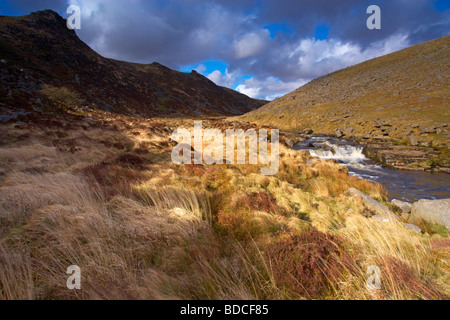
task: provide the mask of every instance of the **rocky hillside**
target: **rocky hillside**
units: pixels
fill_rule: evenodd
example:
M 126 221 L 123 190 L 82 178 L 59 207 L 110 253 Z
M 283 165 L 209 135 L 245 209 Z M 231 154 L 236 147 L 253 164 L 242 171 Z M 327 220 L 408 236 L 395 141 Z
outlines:
M 448 124 L 450 117 L 449 96 L 450 54 L 450 35 L 350 67 L 315 80 L 291 93 L 268 104 L 244 116 L 246 120 L 268 125 L 277 126 L 283 129 L 297 132 L 304 131 L 326 134 L 355 139 L 368 145 L 368 152 L 386 163 L 398 166 L 430 168 L 449 165 L 450 130 Z
M 56 13 L 50 10 L 37 12 L 23 17 L 12 17 L 0 16 L 0 108 L 12 107 L 23 109 L 40 106 L 46 102 L 39 92 L 45 84 L 58 88 L 65 87 L 76 94 L 87 106 L 96 107 L 109 111 L 141 116 L 170 115 L 233 115 L 245 113 L 263 105 L 264 101 L 255 100 L 232 90 L 218 86 L 203 76 L 195 72 L 188 74 L 175 71 L 156 63 L 146 65 L 129 63 L 105 58 L 96 53 L 78 38 L 75 32 L 66 28 L 66 21 Z

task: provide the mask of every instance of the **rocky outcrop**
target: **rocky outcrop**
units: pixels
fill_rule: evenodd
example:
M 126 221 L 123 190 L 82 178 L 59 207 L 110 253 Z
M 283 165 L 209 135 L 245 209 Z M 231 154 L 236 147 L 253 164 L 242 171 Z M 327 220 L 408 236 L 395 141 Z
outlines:
M 450 199 L 444 199 L 442 200 L 421 200 L 413 204 L 411 209 L 411 213 L 410 222 L 413 222 L 422 219 L 427 222 L 432 223 L 439 224 L 446 227 L 448 229 L 450 229 Z
M 373 215 L 367 217 L 380 222 L 385 223 L 392 223 L 403 224 L 406 228 L 418 233 L 422 233 L 422 229 L 416 225 L 411 223 L 405 223 L 401 222 L 397 216 L 386 206 L 358 190 L 351 187 L 346 193 L 350 196 L 360 198 L 363 202 L 365 206 Z M 410 204 L 396 200 L 393 200 L 397 206 L 402 205 L 407 212 L 410 208 Z
M 365 194 L 358 190 L 353 188 L 350 188 L 346 193 L 351 196 L 354 197 L 362 199 L 363 202 L 367 209 L 372 212 L 375 216 L 378 216 L 387 219 L 393 220 L 397 220 L 397 216 L 386 206 L 380 203 L 374 199 Z
M 239 115 L 262 106 L 266 101 L 256 100 L 233 90 L 219 86 L 197 72 L 185 73 L 172 70 L 158 63 L 146 64 L 138 64 L 119 61 L 102 57 L 80 40 L 75 32 L 67 28 L 65 19 L 49 9 L 21 17 L 12 17 L 0 16 L 0 59 L 4 62 L 0 63 L 0 105 L 30 109 L 38 105 L 35 101 L 42 96 L 39 93 L 44 83 L 56 87 L 67 87 L 85 101 L 85 104 L 111 112 L 143 117 L 170 115 L 191 116 L 196 115 Z

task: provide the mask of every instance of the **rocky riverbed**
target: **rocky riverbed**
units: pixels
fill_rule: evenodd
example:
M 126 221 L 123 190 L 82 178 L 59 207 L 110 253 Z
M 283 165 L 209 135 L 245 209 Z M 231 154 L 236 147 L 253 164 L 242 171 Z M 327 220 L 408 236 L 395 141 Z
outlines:
M 380 183 L 384 185 L 388 192 L 390 199 L 397 199 L 412 202 L 422 199 L 427 199 L 432 200 L 437 199 L 450 198 L 450 192 L 449 177 L 448 173 L 440 172 L 435 172 L 403 170 L 384 165 L 387 160 L 378 162 L 368 157 L 372 151 L 364 145 L 358 144 L 353 141 L 341 138 L 330 137 L 323 135 L 312 135 L 310 136 L 302 136 L 301 141 L 295 144 L 290 140 L 289 141 L 294 148 L 298 150 L 308 150 L 311 155 L 318 158 L 327 159 L 332 159 L 341 163 L 347 167 L 350 174 L 372 182 Z M 410 159 L 417 155 L 410 150 L 401 152 L 404 154 L 404 159 Z M 393 151 L 390 155 L 396 154 Z M 374 155 L 373 159 L 378 159 Z

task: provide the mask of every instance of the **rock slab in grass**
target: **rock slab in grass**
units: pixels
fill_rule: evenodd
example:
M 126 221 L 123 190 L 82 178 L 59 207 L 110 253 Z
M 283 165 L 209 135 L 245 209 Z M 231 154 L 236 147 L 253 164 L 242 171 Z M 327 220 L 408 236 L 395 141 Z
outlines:
M 376 215 L 386 218 L 394 219 L 397 220 L 397 216 L 386 206 L 380 203 L 374 199 L 365 194 L 358 190 L 353 188 L 350 188 L 346 193 L 351 196 L 361 198 L 363 201 L 367 209 L 374 213 Z
M 394 199 L 390 202 L 395 205 L 401 209 L 404 214 L 409 214 L 411 211 L 412 204 L 411 204 L 407 202 L 402 201 Z
M 425 221 L 431 223 L 439 224 L 445 227 L 450 230 L 450 199 L 444 199 L 440 200 L 421 200 L 413 204 L 411 210 L 411 216 L 410 221 L 415 221 L 422 218 Z
M 404 224 L 407 228 L 414 231 L 418 233 L 422 233 L 422 232 L 421 228 L 413 224 Z

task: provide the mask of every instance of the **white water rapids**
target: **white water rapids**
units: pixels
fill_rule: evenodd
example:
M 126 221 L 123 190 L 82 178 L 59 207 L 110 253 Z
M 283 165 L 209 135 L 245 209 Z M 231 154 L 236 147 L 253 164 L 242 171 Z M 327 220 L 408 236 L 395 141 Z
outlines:
M 326 140 L 325 145 L 329 147 L 329 149 L 309 149 L 310 154 L 315 157 L 326 159 L 334 159 L 343 161 L 354 162 L 360 162 L 367 159 L 363 153 L 363 147 L 354 146 L 350 145 L 338 145 L 332 144 Z
M 450 194 L 449 175 L 444 173 L 437 173 L 406 171 L 383 167 L 379 164 L 364 155 L 364 148 L 343 139 L 338 139 L 325 136 L 313 136 L 308 140 L 303 142 L 295 146 L 295 149 L 302 150 L 308 150 L 313 157 L 324 159 L 333 159 L 344 165 L 348 168 L 350 174 L 369 181 L 383 184 L 388 191 L 390 198 L 395 198 L 412 202 L 421 199 L 435 199 L 450 198 Z

